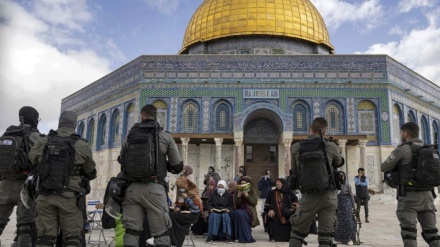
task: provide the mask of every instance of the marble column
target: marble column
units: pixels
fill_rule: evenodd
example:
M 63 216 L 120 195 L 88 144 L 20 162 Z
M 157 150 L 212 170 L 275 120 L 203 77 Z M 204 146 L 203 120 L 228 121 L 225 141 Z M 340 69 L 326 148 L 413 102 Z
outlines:
M 215 170 L 220 172 L 221 171 L 222 155 L 221 156 L 222 146 L 223 138 L 214 138 L 214 139 L 216 146 L 216 152 L 215 167 L 216 165 Z
M 339 139 L 338 141 L 338 145 L 341 156 L 345 159 L 346 159 L 346 147 L 347 139 Z
M 191 139 L 186 137 L 184 138 L 180 138 L 181 142 L 182 142 L 182 146 L 181 157 L 184 163 L 184 165 L 187 165 L 188 163 L 188 145 L 190 140 Z
M 291 167 L 291 147 L 292 139 L 285 139 L 283 140 L 284 144 L 285 153 L 284 168 L 284 176 L 288 176 L 289 175 L 289 171 Z
M 359 140 L 360 154 L 360 167 L 366 169 L 366 145 L 368 142 L 368 140 L 366 139 L 361 139 Z
M 235 148 L 235 174 L 232 174 L 232 177 L 234 177 L 238 174 L 239 168 L 239 166 L 244 165 L 243 160 L 242 162 L 243 157 L 241 156 L 243 156 L 241 152 L 243 140 L 242 138 L 234 138 Z
M 345 171 L 347 178 L 348 176 L 348 164 L 346 152 L 346 147 L 347 139 L 338 139 L 338 143 L 339 151 L 342 157 L 344 158 L 345 162 L 344 166 L 340 168 L 343 171 Z

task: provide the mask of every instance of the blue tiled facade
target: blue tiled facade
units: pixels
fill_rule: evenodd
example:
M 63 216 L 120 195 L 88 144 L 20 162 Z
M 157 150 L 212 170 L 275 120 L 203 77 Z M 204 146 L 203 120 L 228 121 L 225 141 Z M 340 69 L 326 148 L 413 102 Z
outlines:
M 95 138 L 101 137 L 99 117 L 105 112 L 107 132 L 111 130 L 109 123 L 111 108 L 120 107 L 121 117 L 124 117 L 124 110 L 117 97 L 107 97 L 117 95 L 132 94 L 137 95 L 136 113 L 140 106 L 161 99 L 169 105 L 168 120 L 169 131 L 173 133 L 185 132 L 181 129 L 182 115 L 181 110 L 186 101 L 195 101 L 199 109 L 198 126 L 196 133 L 215 133 L 214 128 L 213 106 L 219 99 L 229 103 L 232 111 L 233 130 L 243 129 L 240 119 L 245 118 L 244 114 L 261 105 L 277 113 L 282 120 L 285 130 L 293 130 L 292 104 L 301 99 L 308 110 L 307 115 L 308 121 L 318 116 L 324 116 L 325 104 L 334 103 L 341 111 L 341 132 L 336 134 L 358 134 L 356 106 L 361 100 L 370 100 L 377 106 L 377 141 L 368 144 L 373 145 L 391 145 L 390 117 L 393 104 L 399 104 L 404 110 L 404 117 L 411 113 L 419 122 L 423 116 L 428 122 L 428 127 L 437 124 L 440 118 L 440 112 L 437 100 L 440 96 L 440 90 L 437 86 L 385 55 L 297 55 L 287 56 L 267 55 L 179 55 L 177 56 L 142 56 L 63 100 L 62 109 L 71 109 L 81 113 L 87 112 L 90 107 L 109 104 L 108 109 L 98 112 L 94 119 L 96 128 Z M 98 138 L 95 142 L 99 150 L 108 147 L 109 139 L 101 146 Z M 127 125 L 120 129 L 126 133 Z M 84 121 L 86 131 L 89 121 Z M 106 133 L 106 138 L 110 138 L 112 133 Z M 267 96 L 273 91 L 275 96 Z M 173 98 L 176 105 L 172 107 Z M 256 95 L 246 97 L 252 93 Z

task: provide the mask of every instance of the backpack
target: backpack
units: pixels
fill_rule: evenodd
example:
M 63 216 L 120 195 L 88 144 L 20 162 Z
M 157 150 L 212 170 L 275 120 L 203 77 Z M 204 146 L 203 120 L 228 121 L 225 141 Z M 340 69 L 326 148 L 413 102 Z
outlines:
M 62 193 L 69 184 L 71 175 L 79 175 L 80 171 L 80 167 L 74 164 L 75 150 L 74 145 L 80 138 L 80 136 L 75 134 L 65 137 L 58 136 L 57 131 L 51 130 L 48 135 L 48 141 L 45 146 L 43 152 L 43 161 L 38 167 L 38 174 L 37 189 L 39 193 L 43 192 L 44 193 Z
M 415 173 L 413 173 L 414 177 L 412 178 L 417 182 L 417 186 L 424 187 L 436 187 L 440 185 L 440 163 L 439 154 L 437 150 L 434 145 L 430 145 L 418 146 L 411 143 L 410 144 L 412 151 L 412 158 L 413 156 L 412 164 L 413 170 L 415 167 Z
M 435 145 L 429 145 L 419 146 L 412 143 L 406 143 L 411 146 L 412 152 L 412 162 L 405 166 L 397 166 L 393 169 L 384 173 L 384 180 L 389 187 L 396 188 L 400 185 L 426 188 L 435 187 L 440 185 L 440 165 L 439 154 Z
M 28 138 L 31 131 L 28 129 L 22 130 L 21 127 L 14 126 L 14 130 L 10 130 L 5 132 L 3 136 L 0 137 L 0 177 L 19 174 L 24 170 L 28 170 L 29 166 L 25 144 L 24 140 Z
M 326 162 L 326 158 L 322 146 L 320 137 L 313 139 L 306 139 L 300 142 L 299 169 L 298 180 L 301 193 L 326 191 L 332 189 L 331 175 L 328 170 Z
M 135 181 L 141 181 L 156 175 L 156 150 L 155 137 L 156 125 L 151 123 L 141 123 L 133 127 L 127 137 L 127 145 L 121 158 L 123 167 L 124 175 Z

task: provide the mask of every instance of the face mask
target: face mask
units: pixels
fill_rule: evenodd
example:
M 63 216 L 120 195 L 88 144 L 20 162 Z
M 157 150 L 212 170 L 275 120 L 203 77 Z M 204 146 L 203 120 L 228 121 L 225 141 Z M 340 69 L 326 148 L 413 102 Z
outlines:
M 223 188 L 218 188 L 217 190 L 220 195 L 223 195 L 221 194 L 225 193 L 225 189 Z

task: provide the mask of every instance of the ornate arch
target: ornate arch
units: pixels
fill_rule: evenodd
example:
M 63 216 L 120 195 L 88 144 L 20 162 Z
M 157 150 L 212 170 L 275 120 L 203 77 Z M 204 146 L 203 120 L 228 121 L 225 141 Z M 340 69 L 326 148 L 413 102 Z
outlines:
M 326 103 L 324 107 L 325 118 L 328 122 L 328 125 L 327 132 L 333 134 L 340 134 L 344 133 L 344 109 L 341 103 L 335 100 L 331 100 L 327 102 Z

